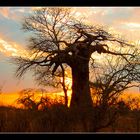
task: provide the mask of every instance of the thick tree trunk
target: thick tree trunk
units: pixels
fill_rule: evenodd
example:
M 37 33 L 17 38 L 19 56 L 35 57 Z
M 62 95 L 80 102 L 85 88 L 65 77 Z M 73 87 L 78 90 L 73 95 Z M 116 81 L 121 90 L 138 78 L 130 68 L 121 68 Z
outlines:
M 91 109 L 92 105 L 92 99 L 90 94 L 89 81 L 89 61 L 84 61 L 84 62 L 80 60 L 80 61 L 77 60 L 72 68 L 72 96 L 70 106 L 71 108 L 75 108 L 75 106 L 78 110 L 80 109 L 82 111 L 86 110 Z

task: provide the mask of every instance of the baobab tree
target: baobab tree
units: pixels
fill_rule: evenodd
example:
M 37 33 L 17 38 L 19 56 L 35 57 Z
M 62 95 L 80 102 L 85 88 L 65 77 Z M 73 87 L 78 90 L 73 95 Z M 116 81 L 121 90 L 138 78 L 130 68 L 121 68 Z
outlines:
M 71 9 L 65 8 L 53 8 L 43 8 L 35 10 L 32 14 L 25 18 L 23 25 L 23 30 L 29 32 L 33 32 L 32 36 L 29 40 L 28 51 L 32 56 L 27 58 L 19 57 L 14 60 L 18 66 L 16 73 L 20 78 L 27 70 L 32 69 L 35 73 L 34 77 L 38 79 L 45 78 L 47 83 L 48 79 L 54 81 L 56 80 L 61 71 L 64 78 L 65 74 L 65 66 L 67 66 L 71 69 L 72 77 L 72 96 L 70 106 L 72 108 L 78 108 L 83 110 L 92 107 L 92 101 L 90 93 L 89 80 L 89 64 L 93 53 L 96 52 L 100 54 L 105 53 L 116 55 L 120 55 L 125 58 L 126 55 L 132 55 L 127 53 L 121 53 L 116 49 L 112 50 L 111 44 L 115 44 L 119 47 L 127 47 L 125 46 L 133 47 L 128 42 L 118 37 L 116 37 L 109 33 L 101 27 L 86 24 L 80 20 L 77 20 L 72 14 Z

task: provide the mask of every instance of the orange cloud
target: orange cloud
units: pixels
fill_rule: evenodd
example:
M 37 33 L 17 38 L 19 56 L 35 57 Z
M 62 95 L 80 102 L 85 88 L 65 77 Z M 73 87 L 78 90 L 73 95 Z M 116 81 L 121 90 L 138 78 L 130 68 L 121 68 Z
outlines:
M 5 18 L 9 18 L 9 12 L 10 14 L 9 9 L 8 7 L 5 8 L 0 8 L 0 14 L 4 16 Z

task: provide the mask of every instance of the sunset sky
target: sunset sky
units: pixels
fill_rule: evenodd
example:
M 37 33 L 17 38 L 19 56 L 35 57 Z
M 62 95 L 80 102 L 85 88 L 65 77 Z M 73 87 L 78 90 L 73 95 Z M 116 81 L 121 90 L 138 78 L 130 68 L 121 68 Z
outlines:
M 16 78 L 14 74 L 16 66 L 9 61 L 9 59 L 13 56 L 23 56 L 26 51 L 25 50 L 27 43 L 27 41 L 29 34 L 24 32 L 21 30 L 22 20 L 37 7 L 0 7 L 0 79 L 0 85 L 4 88 L 1 90 L 5 93 L 13 93 L 25 88 L 28 88 L 37 87 L 32 77 L 31 73 L 28 72 L 23 79 L 20 80 Z M 84 17 L 84 19 L 91 23 L 95 25 L 102 25 L 106 28 L 112 32 L 121 34 L 123 37 L 131 41 L 131 40 L 135 42 L 137 44 L 139 44 L 140 34 L 140 7 L 71 7 L 71 10 L 73 10 L 77 18 Z

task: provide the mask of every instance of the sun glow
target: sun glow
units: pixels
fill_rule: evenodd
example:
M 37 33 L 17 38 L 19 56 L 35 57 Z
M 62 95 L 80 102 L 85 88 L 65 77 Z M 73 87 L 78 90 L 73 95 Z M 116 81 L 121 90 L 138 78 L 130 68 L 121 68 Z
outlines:
M 7 94 L 3 93 L 1 94 L 0 95 L 0 105 L 9 106 L 17 106 L 16 101 L 18 99 L 19 95 L 17 93 L 13 93 Z
M 17 103 L 18 98 L 22 96 L 21 95 L 18 91 L 17 93 L 4 93 L 0 94 L 0 105 L 8 106 L 12 106 L 18 108 L 23 108 L 23 105 Z M 59 92 L 48 92 L 50 93 L 46 92 L 44 93 L 38 92 L 34 90 L 33 93 L 34 94 L 33 99 L 36 103 L 37 102 L 42 98 L 40 97 L 49 97 L 47 98 L 51 99 L 52 102 L 57 101 L 62 101 L 64 104 L 65 96 L 64 92 L 63 90 Z M 67 73 L 67 77 L 65 77 L 65 84 L 67 91 L 68 102 L 68 106 L 70 106 L 70 103 L 72 91 L 71 86 L 72 88 L 72 79 L 69 74 L 69 77 L 67 72 L 66 75 Z M 60 79 L 61 81 L 62 83 L 62 78 Z
M 22 96 L 18 93 L 4 93 L 0 94 L 0 106 L 12 106 L 18 108 L 23 108 L 23 105 L 18 103 L 17 100 L 18 102 L 19 97 L 20 97 Z M 40 93 L 34 92 L 33 101 L 38 102 L 41 98 L 42 97 L 46 97 L 51 100 L 52 104 L 54 102 L 60 101 L 64 102 L 64 93 L 62 90 L 61 92 L 43 93 L 44 94 Z M 67 91 L 68 103 L 68 107 L 70 104 L 71 94 L 71 90 L 69 90 Z
M 68 104 L 69 107 L 70 105 L 70 103 L 72 91 L 72 80 L 71 75 L 67 72 L 65 71 L 66 76 L 65 79 L 65 87 L 67 90 Z M 58 95 L 63 96 L 65 96 L 63 91 L 58 94 Z M 61 84 L 63 82 L 63 78 L 61 76 L 60 82 L 61 80 Z
M 65 86 L 70 90 L 72 86 L 72 78 L 68 77 L 65 77 Z M 61 83 L 63 80 L 63 78 L 61 78 Z
M 0 106 L 12 106 L 18 108 L 23 108 L 23 105 L 21 104 L 19 104 L 18 105 L 17 100 L 20 96 L 20 94 L 18 93 L 11 93 L 7 94 L 4 93 L 0 94 Z M 64 103 L 64 96 L 65 96 L 63 91 L 59 91 L 61 92 L 43 93 L 44 94 L 36 92 L 35 91 L 33 98 L 33 100 L 37 102 L 38 101 L 39 101 L 41 97 L 48 97 L 48 99 L 50 99 L 52 103 L 55 102 L 59 101 Z M 125 93 L 121 95 L 119 99 L 125 101 L 126 103 L 130 103 L 132 100 L 131 106 L 129 107 L 134 108 L 140 108 L 140 101 L 139 103 L 140 96 L 137 92 L 135 93 L 125 92 Z M 68 106 L 70 106 L 70 103 L 72 90 L 68 90 L 67 92 L 68 100 Z M 138 102 L 134 102 L 133 99 L 138 99 Z M 93 98 L 93 100 L 96 100 L 96 98 Z

